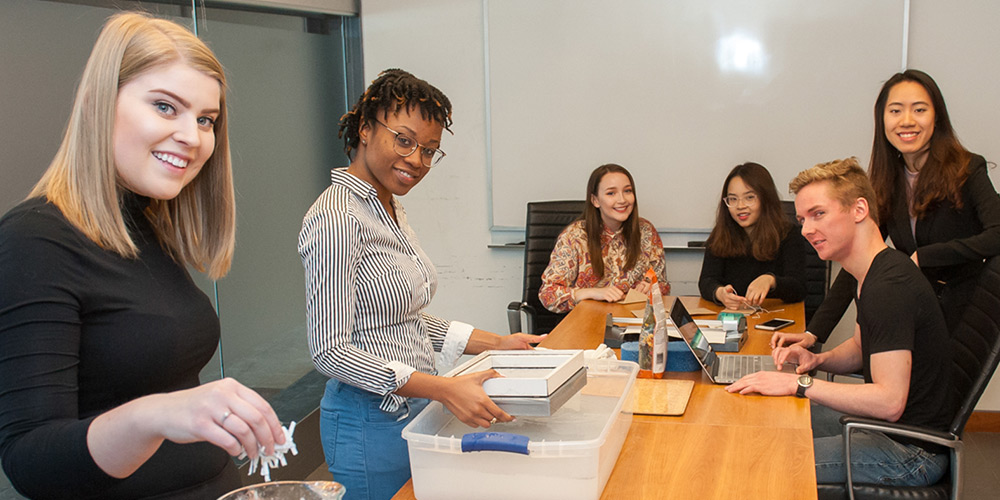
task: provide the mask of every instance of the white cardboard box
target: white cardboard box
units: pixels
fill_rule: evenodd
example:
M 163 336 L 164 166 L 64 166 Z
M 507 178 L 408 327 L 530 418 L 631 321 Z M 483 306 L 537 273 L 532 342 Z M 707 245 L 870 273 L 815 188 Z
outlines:
M 493 369 L 503 376 L 487 380 L 483 385 L 486 394 L 490 396 L 510 396 L 543 397 L 550 396 L 584 366 L 584 354 L 582 350 L 513 350 L 507 351 L 494 350 L 483 352 L 451 371 L 444 376 L 453 376 Z

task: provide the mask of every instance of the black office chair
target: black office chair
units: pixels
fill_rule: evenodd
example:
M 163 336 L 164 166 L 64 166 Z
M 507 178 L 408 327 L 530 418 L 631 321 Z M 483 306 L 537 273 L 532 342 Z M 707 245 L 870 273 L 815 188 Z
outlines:
M 805 252 L 804 256 L 806 287 L 806 296 L 804 300 L 805 317 L 808 324 L 813 314 L 823 302 L 831 282 L 831 263 L 820 259 L 815 249 L 807 242 L 803 242 Z M 796 219 L 794 201 L 782 201 L 783 210 L 793 225 L 793 231 L 801 232 L 801 226 Z
M 541 283 L 541 277 L 548 264 L 558 236 L 566 226 L 580 217 L 585 205 L 585 201 L 543 201 L 545 202 L 528 202 L 525 229 L 525 237 L 523 295 L 521 302 L 511 302 L 507 307 L 508 320 L 511 333 L 522 332 L 536 334 L 545 334 L 552 330 L 566 314 L 551 313 L 540 302 L 538 294 Z M 521 325 L 521 312 L 525 312 L 525 324 Z
M 854 483 L 848 466 L 848 485 L 819 485 L 819 499 L 960 499 L 962 492 L 961 484 L 963 448 L 961 437 L 965 426 L 979 399 L 991 379 L 1000 359 L 1000 257 L 993 257 L 988 262 L 980 278 L 975 292 L 958 327 L 952 334 L 952 396 L 962 401 L 946 433 L 922 428 L 857 417 L 844 417 L 840 420 L 845 426 L 845 440 L 849 457 L 851 431 L 858 429 L 871 429 L 894 435 L 909 437 L 948 447 L 950 451 L 950 472 L 939 483 L 926 487 L 900 487 Z

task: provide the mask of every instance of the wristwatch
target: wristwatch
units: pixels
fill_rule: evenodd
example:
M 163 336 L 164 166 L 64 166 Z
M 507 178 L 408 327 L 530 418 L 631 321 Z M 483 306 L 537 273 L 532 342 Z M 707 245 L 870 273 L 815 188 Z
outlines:
M 798 387 L 796 392 L 796 396 L 800 398 L 805 398 L 806 396 L 805 391 L 813 385 L 813 380 L 811 376 L 807 375 L 800 375 L 797 381 Z

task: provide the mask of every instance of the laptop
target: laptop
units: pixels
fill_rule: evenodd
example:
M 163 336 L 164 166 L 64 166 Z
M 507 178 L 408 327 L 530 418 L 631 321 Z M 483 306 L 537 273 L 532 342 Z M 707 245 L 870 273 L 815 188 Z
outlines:
M 712 382 L 718 384 L 731 384 L 748 374 L 760 371 L 779 371 L 794 373 L 795 365 L 787 362 L 782 370 L 778 370 L 771 356 L 767 355 L 732 355 L 718 356 L 713 350 L 710 344 L 679 299 L 675 299 L 670 315 L 673 323 L 684 339 L 686 344 L 690 349 Z

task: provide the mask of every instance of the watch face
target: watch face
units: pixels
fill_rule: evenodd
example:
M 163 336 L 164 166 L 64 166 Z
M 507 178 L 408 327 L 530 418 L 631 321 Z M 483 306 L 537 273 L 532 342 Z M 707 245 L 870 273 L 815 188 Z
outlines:
M 806 397 L 805 392 L 812 384 L 812 377 L 808 375 L 802 375 L 797 379 L 798 387 L 795 395 L 800 398 Z

